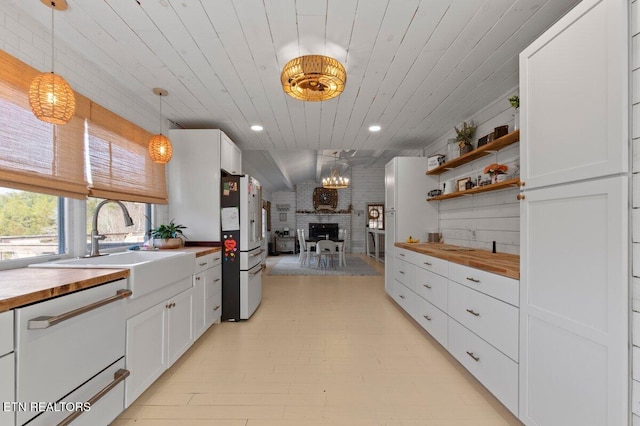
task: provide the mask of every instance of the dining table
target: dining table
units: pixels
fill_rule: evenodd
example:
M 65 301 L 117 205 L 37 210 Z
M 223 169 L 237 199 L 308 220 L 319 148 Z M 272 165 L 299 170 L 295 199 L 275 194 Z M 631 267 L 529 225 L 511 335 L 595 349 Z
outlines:
M 338 256 L 339 264 L 340 267 L 346 266 L 346 261 L 344 251 L 344 239 L 331 239 L 331 241 L 335 242 Z M 329 238 L 305 238 L 306 248 L 307 252 L 306 261 L 307 266 L 310 266 L 310 261 L 311 249 L 315 247 L 318 241 L 327 239 Z

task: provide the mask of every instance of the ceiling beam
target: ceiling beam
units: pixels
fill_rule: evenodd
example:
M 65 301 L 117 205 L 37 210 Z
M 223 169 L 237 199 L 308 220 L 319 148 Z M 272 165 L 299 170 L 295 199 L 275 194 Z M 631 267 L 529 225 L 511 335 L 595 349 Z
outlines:
M 278 169 L 281 174 L 286 185 L 289 190 L 292 191 L 294 190 L 294 185 L 288 172 L 287 173 L 287 168 L 282 159 L 278 157 L 274 151 L 265 151 L 265 156 L 271 159 Z

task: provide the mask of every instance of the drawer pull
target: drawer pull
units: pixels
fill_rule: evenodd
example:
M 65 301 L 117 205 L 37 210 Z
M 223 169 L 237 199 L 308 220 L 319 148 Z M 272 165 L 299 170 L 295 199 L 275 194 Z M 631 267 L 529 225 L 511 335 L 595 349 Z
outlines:
M 427 315 L 423 315 L 423 316 L 427 321 L 431 321 L 431 317 L 430 317 Z
M 432 287 L 432 286 L 427 284 L 423 284 L 424 287 L 428 289 L 431 289 Z
M 405 254 L 401 253 L 398 254 L 402 257 L 405 257 Z
M 207 262 L 203 262 L 198 264 L 200 265 L 198 266 L 202 266 L 200 267 L 207 265 Z
M 405 296 L 401 295 L 399 295 L 400 298 L 405 299 Z
M 403 271 L 399 271 L 399 273 L 404 275 L 406 273 Z
M 476 356 L 475 356 L 473 352 L 466 351 L 467 354 L 473 359 L 474 359 L 474 361 L 478 362 L 480 358 Z
M 481 280 L 471 277 L 466 277 L 466 280 L 468 280 L 475 283 L 479 283 L 480 281 Z
M 114 374 L 114 380 L 87 401 L 88 406 L 92 406 L 103 397 L 119 384 L 125 380 L 130 374 L 129 370 L 123 369 L 118 369 Z M 72 423 L 79 416 L 85 412 L 81 410 L 77 410 L 61 421 L 57 426 L 66 426 Z
M 212 310 L 216 311 L 219 310 L 221 306 L 220 305 L 216 305 L 214 309 Z
M 54 316 L 43 316 L 32 319 L 28 321 L 28 330 L 39 329 L 45 329 L 57 324 L 75 317 L 103 306 L 131 296 L 132 290 L 122 289 L 117 291 L 115 295 L 79 308 Z
M 217 261 L 221 259 L 221 257 L 216 257 L 212 259 L 215 261 Z
M 261 255 L 264 251 L 265 250 L 261 249 L 257 252 L 249 254 L 249 257 L 255 257 Z
M 214 281 L 214 283 L 222 280 L 219 278 L 215 278 L 217 279 L 214 279 L 213 283 Z
M 481 315 L 480 314 L 471 309 L 466 309 L 467 312 L 477 317 Z
M 428 262 L 424 262 L 424 264 L 428 266 L 432 266 L 432 263 Z

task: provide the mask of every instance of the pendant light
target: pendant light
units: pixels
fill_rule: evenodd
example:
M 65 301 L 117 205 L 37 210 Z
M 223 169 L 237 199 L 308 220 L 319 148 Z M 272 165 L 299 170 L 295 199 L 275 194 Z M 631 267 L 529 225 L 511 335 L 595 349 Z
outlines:
M 60 76 L 54 73 L 55 54 L 54 41 L 54 10 L 62 11 L 67 9 L 67 4 L 65 0 L 41 0 L 41 2 L 51 8 L 51 43 L 52 57 L 51 72 L 42 73 L 35 77 L 29 88 L 29 101 L 33 114 L 39 119 L 46 122 L 54 124 L 65 124 L 69 122 L 75 113 L 75 96 L 73 91 L 69 84 Z
M 169 162 L 172 156 L 173 149 L 170 140 L 162 134 L 162 97 L 169 95 L 166 90 L 159 88 L 154 88 L 152 92 L 160 97 L 160 133 L 152 137 L 149 143 L 149 153 L 151 158 L 154 163 L 165 164 Z
M 330 175 L 331 176 L 326 177 L 322 179 L 322 183 L 324 188 L 335 189 L 343 189 L 348 187 L 349 183 L 349 179 L 345 177 L 341 177 L 337 169 L 337 152 L 334 152 L 335 159 L 334 162 L 334 167 Z

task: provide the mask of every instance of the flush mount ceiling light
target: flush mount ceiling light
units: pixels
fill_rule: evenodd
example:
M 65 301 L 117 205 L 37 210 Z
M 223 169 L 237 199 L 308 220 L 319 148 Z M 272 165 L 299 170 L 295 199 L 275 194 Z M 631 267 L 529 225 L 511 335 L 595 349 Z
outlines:
M 335 159 L 334 162 L 334 167 L 330 175 L 331 176 L 326 177 L 322 179 L 322 183 L 324 188 L 335 189 L 343 189 L 348 187 L 349 183 L 349 179 L 345 177 L 341 177 L 337 169 L 337 152 L 334 152 Z
M 281 76 L 281 82 L 285 93 L 296 99 L 306 101 L 322 101 L 334 98 L 340 94 L 344 89 L 346 81 L 346 72 L 342 64 L 336 60 L 327 56 L 317 55 L 309 55 L 296 58 L 288 62 L 284 67 Z
M 172 156 L 172 146 L 170 140 L 162 134 L 162 97 L 169 95 L 166 90 L 159 88 L 154 88 L 152 92 L 160 97 L 160 133 L 152 137 L 149 143 L 149 153 L 151 158 L 154 163 L 165 164 L 169 162 Z
M 252 128 L 250 129 L 256 132 L 259 132 L 263 130 L 263 126 L 259 125 L 253 125 L 249 128 Z
M 369 127 L 369 131 L 372 132 L 377 132 L 381 130 L 381 126 L 379 125 L 372 125 Z
M 54 124 L 65 124 L 69 122 L 75 113 L 75 95 L 69 84 L 60 76 L 54 73 L 55 54 L 54 41 L 54 10 L 63 11 L 67 9 L 67 4 L 65 0 L 41 0 L 42 3 L 51 8 L 51 47 L 52 53 L 51 72 L 42 73 L 35 77 L 31 83 L 29 89 L 29 100 L 30 106 L 35 117 L 43 121 Z

